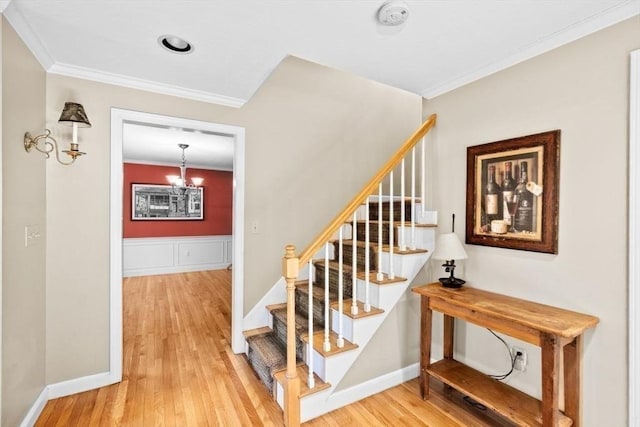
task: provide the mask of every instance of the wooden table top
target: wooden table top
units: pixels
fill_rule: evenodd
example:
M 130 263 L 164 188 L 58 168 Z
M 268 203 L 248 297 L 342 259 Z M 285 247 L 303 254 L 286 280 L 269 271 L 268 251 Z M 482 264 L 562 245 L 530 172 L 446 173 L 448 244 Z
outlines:
M 568 338 L 572 338 L 582 334 L 587 329 L 594 327 L 600 321 L 597 317 L 568 310 L 525 300 L 466 286 L 458 289 L 445 288 L 437 282 L 430 284 L 412 288 L 413 292 L 427 297 L 441 300 L 452 305 L 488 315 L 501 320 L 518 324 L 542 332 Z

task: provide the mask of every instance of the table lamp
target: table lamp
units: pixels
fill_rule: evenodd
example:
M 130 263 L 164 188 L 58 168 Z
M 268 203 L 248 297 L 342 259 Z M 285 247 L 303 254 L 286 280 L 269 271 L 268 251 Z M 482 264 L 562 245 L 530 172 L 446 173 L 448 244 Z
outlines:
M 466 259 L 467 255 L 459 239 L 455 233 L 451 232 L 451 233 L 440 234 L 436 241 L 436 246 L 432 258 L 438 260 L 445 260 L 445 263 L 441 266 L 445 267 L 445 271 L 451 274 L 449 277 L 439 278 L 439 280 L 445 288 L 460 288 L 466 281 L 455 277 L 454 278 L 455 260 Z

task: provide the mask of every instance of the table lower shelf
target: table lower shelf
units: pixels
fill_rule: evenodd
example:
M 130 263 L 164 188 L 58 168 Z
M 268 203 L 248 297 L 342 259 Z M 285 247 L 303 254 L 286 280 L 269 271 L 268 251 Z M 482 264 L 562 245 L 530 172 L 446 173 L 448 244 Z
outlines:
M 463 393 L 520 426 L 542 426 L 542 405 L 540 401 L 508 385 L 494 379 L 457 361 L 449 359 L 443 359 L 427 367 L 428 374 Z M 559 426 L 568 427 L 572 425 L 572 420 L 559 412 Z

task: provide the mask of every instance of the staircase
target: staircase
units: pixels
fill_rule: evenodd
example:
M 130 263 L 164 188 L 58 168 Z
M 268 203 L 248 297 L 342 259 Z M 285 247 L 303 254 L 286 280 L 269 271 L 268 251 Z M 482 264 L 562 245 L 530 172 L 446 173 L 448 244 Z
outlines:
M 288 246 L 283 261 L 283 273 L 286 289 L 281 280 L 245 319 L 245 324 L 253 328 L 245 331 L 247 358 L 259 377 L 285 411 L 285 425 L 295 425 L 350 403 L 335 393 L 335 389 L 389 313 L 400 299 L 429 258 L 434 245 L 436 214 L 423 210 L 422 199 L 416 195 L 417 174 L 421 177 L 420 188 L 425 189 L 424 145 L 422 141 L 421 174 L 416 163 L 416 146 L 435 123 L 435 115 L 429 118 L 401 147 L 398 151 L 370 182 L 316 239 L 298 256 L 293 246 Z M 405 157 L 410 159 L 411 182 L 406 186 Z M 394 169 L 400 169 L 400 186 L 394 185 Z M 389 189 L 383 197 L 383 186 Z

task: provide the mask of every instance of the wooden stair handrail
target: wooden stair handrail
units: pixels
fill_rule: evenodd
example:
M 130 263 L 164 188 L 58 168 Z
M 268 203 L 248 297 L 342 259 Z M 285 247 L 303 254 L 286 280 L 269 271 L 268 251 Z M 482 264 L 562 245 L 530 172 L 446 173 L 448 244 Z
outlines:
M 435 125 L 437 114 L 432 114 L 403 144 L 399 149 L 361 190 L 329 224 L 300 254 L 298 258 L 301 267 L 307 263 L 333 235 L 341 225 L 348 221 L 359 206 L 364 202 L 367 197 L 371 195 L 378 185 L 400 162 L 407 154 L 429 131 Z

